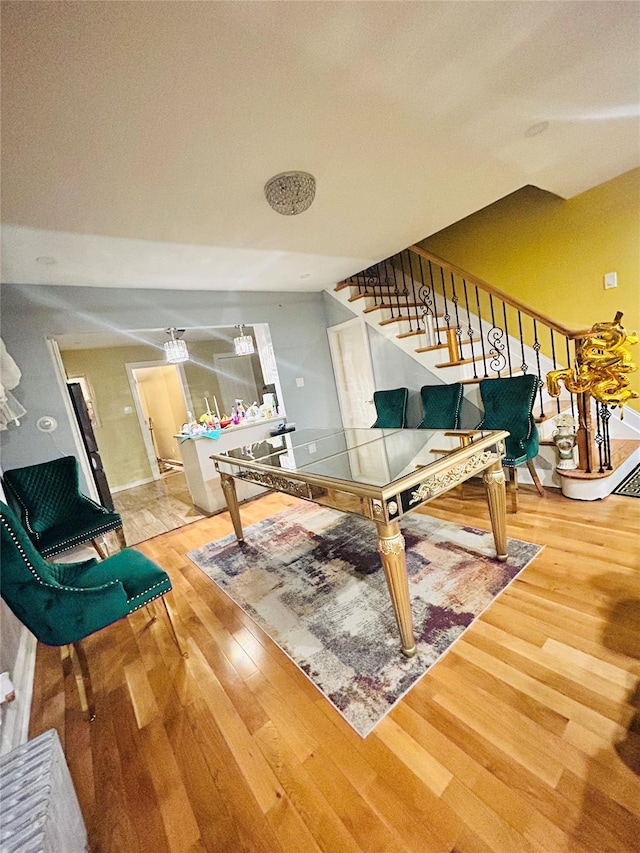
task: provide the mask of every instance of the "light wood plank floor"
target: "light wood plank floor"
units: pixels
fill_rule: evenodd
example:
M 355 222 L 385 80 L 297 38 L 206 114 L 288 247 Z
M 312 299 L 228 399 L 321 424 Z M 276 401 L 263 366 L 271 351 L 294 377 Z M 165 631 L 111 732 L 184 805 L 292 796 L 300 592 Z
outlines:
M 140 548 L 168 570 L 174 583 L 171 606 L 191 657 L 180 659 L 163 616 L 150 625 L 143 611 L 92 636 L 85 644 L 96 693 L 98 717 L 91 725 L 82 721 L 73 679 L 63 680 L 58 649 L 38 647 L 31 736 L 53 726 L 59 731 L 88 829 L 92 852 L 177 851 L 375 853 L 539 853 L 640 851 L 640 500 L 614 496 L 597 503 L 572 502 L 551 490 L 544 499 L 522 487 L 520 513 L 508 517 L 508 535 L 547 545 L 535 560 L 365 740 L 360 739 L 262 631 L 184 557 L 186 551 L 232 532 L 227 513 L 199 521 L 145 543 Z M 426 510 L 439 517 L 488 528 L 488 517 L 480 487 L 469 485 L 430 504 Z M 290 497 L 268 495 L 242 507 L 246 525 L 296 503 Z
M 115 510 L 122 515 L 125 537 L 128 545 L 134 545 L 161 534 L 184 526 L 206 516 L 193 506 L 183 470 L 176 470 L 152 482 L 114 493 L 113 497 Z

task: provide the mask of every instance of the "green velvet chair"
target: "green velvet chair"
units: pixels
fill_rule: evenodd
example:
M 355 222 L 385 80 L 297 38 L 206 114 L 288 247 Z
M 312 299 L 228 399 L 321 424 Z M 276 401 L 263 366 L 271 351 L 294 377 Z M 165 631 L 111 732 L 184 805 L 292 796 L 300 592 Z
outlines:
M 406 413 L 408 397 L 408 388 L 404 387 L 390 390 L 375 391 L 373 397 L 377 415 L 376 421 L 372 424 L 372 428 L 402 428 L 406 427 Z
M 423 419 L 417 427 L 419 429 L 458 429 L 460 412 L 463 394 L 463 387 L 461 383 L 437 385 L 426 385 L 422 387 L 420 392 L 423 411 Z
M 83 711 L 89 720 L 95 717 L 89 672 L 80 640 L 125 617 L 158 598 L 162 600 L 176 644 L 183 655 L 164 596 L 173 588 L 166 572 L 138 551 L 127 549 L 99 562 L 95 558 L 75 563 L 50 563 L 38 552 L 13 511 L 0 501 L 1 548 L 0 563 L 2 574 L 1 596 L 18 619 L 45 645 L 63 647 L 63 659 L 70 658 L 72 665 L 79 667 L 76 677 Z
M 41 555 L 48 558 L 90 541 L 103 560 L 106 556 L 96 538 L 114 530 L 122 548 L 126 547 L 122 526 L 122 518 L 118 513 L 110 511 L 79 492 L 78 461 L 71 455 L 42 463 L 5 471 L 3 477 L 6 494 L 9 500 L 20 514 L 22 523 L 33 543 Z
M 526 463 L 539 495 L 544 498 L 544 492 L 533 463 L 533 458 L 537 455 L 539 444 L 538 433 L 533 414 L 533 406 L 539 386 L 538 377 L 532 374 L 526 374 L 521 376 L 482 380 L 479 385 L 484 411 L 484 416 L 477 428 L 486 430 L 499 429 L 509 430 L 510 436 L 505 440 L 506 450 L 503 466 L 509 469 L 510 489 L 513 512 L 517 512 L 517 466 Z

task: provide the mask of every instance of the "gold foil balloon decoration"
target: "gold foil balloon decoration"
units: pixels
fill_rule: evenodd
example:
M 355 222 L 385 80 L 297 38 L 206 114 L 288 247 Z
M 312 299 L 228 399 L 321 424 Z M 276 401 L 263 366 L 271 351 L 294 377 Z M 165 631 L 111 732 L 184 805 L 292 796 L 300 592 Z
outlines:
M 560 382 L 570 393 L 588 393 L 599 402 L 614 407 L 618 406 L 622 409 L 626 401 L 639 396 L 637 392 L 629 388 L 628 374 L 637 370 L 628 347 L 640 341 L 638 334 L 627 334 L 620 322 L 623 315 L 618 311 L 613 321 L 594 324 L 589 333 L 582 341 L 576 351 L 575 367 L 551 371 L 547 375 L 547 390 L 552 397 L 558 397 L 561 391 Z

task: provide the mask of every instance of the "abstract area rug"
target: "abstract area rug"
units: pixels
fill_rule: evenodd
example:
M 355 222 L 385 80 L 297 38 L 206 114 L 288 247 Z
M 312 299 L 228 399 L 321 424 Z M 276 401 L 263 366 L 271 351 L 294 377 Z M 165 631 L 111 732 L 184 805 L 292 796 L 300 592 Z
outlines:
M 246 528 L 243 547 L 231 535 L 189 553 L 189 557 L 280 646 L 360 735 L 364 738 L 542 548 L 517 540 L 509 540 L 507 563 L 496 561 L 492 534 L 470 527 L 463 527 L 415 513 L 402 518 L 401 526 L 406 544 L 406 558 L 418 654 L 409 660 L 401 654 L 398 631 L 376 545 L 376 529 L 372 522 L 306 503 Z
M 613 494 L 635 497 L 640 497 L 640 464 L 613 490 Z

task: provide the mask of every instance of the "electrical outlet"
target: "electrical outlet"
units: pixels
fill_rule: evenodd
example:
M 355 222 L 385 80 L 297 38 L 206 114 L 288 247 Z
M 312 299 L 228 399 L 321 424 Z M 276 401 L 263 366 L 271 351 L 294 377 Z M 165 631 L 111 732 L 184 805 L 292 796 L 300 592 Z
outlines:
M 604 275 L 604 289 L 610 289 L 617 287 L 617 272 L 610 272 Z
M 304 380 L 304 378 L 300 377 L 298 378 L 296 378 L 296 386 L 299 387 L 303 387 L 305 383 Z

